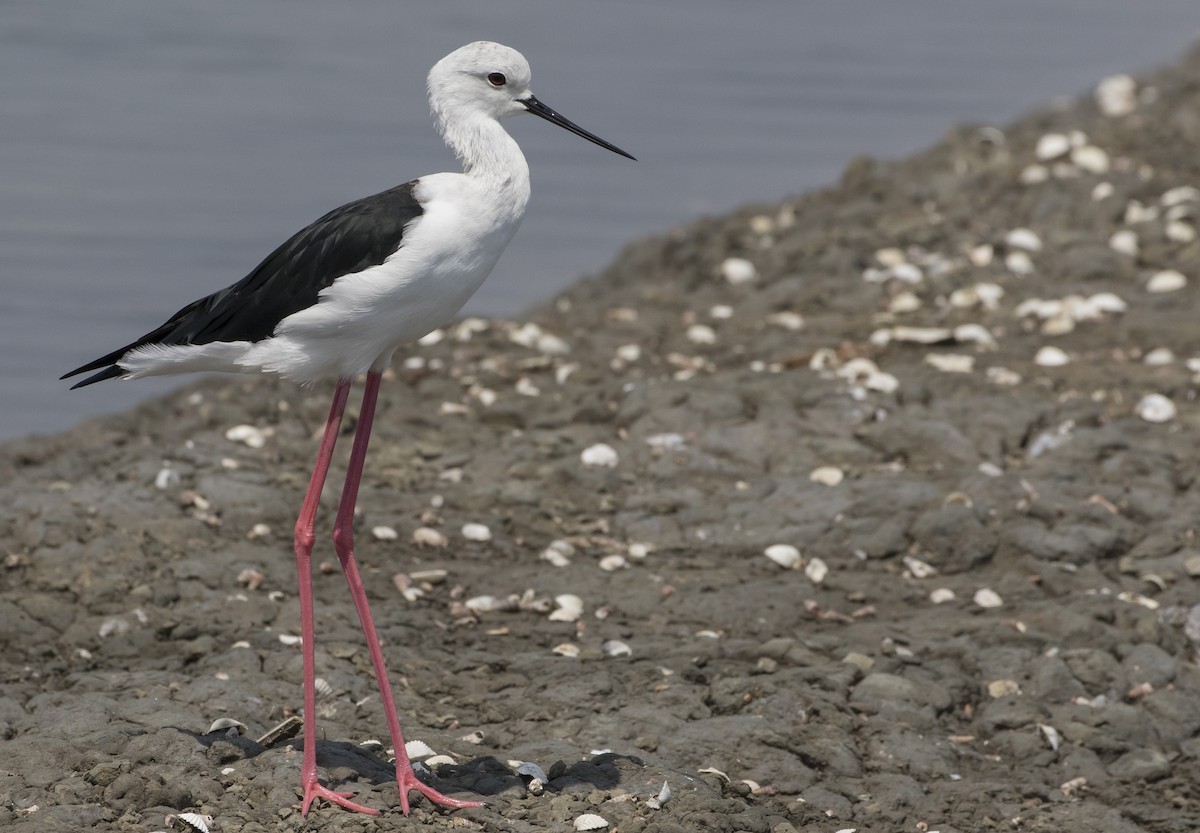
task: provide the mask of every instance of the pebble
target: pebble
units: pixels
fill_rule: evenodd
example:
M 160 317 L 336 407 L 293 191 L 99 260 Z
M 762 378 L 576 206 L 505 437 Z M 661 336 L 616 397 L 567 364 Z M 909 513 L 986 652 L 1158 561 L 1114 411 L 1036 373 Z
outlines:
M 803 328 L 804 324 L 804 320 L 802 316 L 794 312 L 788 311 L 781 311 L 767 315 L 766 322 L 790 331 L 797 331 Z
M 987 609 L 997 608 L 1003 605 L 1003 601 L 999 594 L 988 588 L 982 588 L 975 593 L 973 599 L 974 603 L 980 607 Z
M 960 354 L 943 354 L 931 353 L 924 357 L 925 363 L 942 372 L 955 373 L 971 373 L 974 368 L 975 356 Z
M 1032 260 L 1026 251 L 1017 250 L 1008 253 L 1005 258 L 1005 265 L 1008 270 L 1016 275 L 1022 276 L 1032 274 L 1035 268 Z
M 708 345 L 715 344 L 717 340 L 716 332 L 712 327 L 701 324 L 693 324 L 687 328 L 686 335 L 688 340 L 695 344 Z
M 737 257 L 731 257 L 724 260 L 719 268 L 725 280 L 732 285 L 741 285 L 755 280 L 757 276 L 757 271 L 753 263 L 743 258 Z
M 948 588 L 938 588 L 930 592 L 930 601 L 934 604 L 942 604 L 951 601 L 957 597 L 954 591 Z
M 1147 281 L 1146 290 L 1152 294 L 1161 294 L 1174 292 L 1184 288 L 1188 284 L 1185 276 L 1176 270 L 1168 269 L 1156 273 Z
M 488 526 L 481 523 L 472 522 L 464 525 L 461 530 L 462 535 L 468 540 L 480 542 L 486 542 L 492 540 L 492 533 Z
M 412 534 L 412 539 L 413 543 L 421 547 L 430 546 L 441 548 L 446 548 L 449 544 L 449 539 L 439 531 L 430 527 L 423 526 L 415 529 Z
M 1160 394 L 1150 394 L 1143 397 L 1138 403 L 1135 410 L 1137 415 L 1146 422 L 1155 423 L 1164 423 L 1173 420 L 1177 413 L 1176 407 L 1170 399 Z
M 953 333 L 954 340 L 961 343 L 973 343 L 985 346 L 991 347 L 996 345 L 996 341 L 991 332 L 981 324 L 969 323 L 955 327 Z
M 796 547 L 786 544 L 775 544 L 767 547 L 764 551 L 764 555 L 780 566 L 789 569 L 796 568 L 799 564 L 801 560 L 801 556 L 800 552 Z
M 619 459 L 617 452 L 610 446 L 604 443 L 597 443 L 583 450 L 580 456 L 583 465 L 591 467 L 601 467 L 612 468 L 617 466 Z
M 1150 366 L 1162 366 L 1169 365 L 1175 362 L 1176 358 L 1172 350 L 1165 347 L 1160 347 L 1151 350 L 1144 355 L 1143 360 L 1143 364 Z
M 1093 145 L 1087 145 L 1072 149 L 1070 157 L 1072 162 L 1080 168 L 1093 174 L 1103 174 L 1108 172 L 1110 168 L 1110 162 L 1108 154 L 1102 149 Z
M 628 567 L 628 562 L 624 555 L 618 554 L 612 554 L 602 557 L 598 563 L 600 569 L 607 572 L 613 572 Z

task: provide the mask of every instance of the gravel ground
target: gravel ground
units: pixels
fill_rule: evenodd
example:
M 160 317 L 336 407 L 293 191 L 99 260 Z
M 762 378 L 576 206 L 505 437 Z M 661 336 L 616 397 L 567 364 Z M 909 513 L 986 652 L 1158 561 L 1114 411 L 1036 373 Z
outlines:
M 444 792 L 483 797 L 487 808 L 442 814 L 421 799 L 403 820 L 385 749 L 382 712 L 352 607 L 328 543 L 316 578 L 322 775 L 385 813 L 372 819 L 319 804 L 306 820 L 298 814 L 298 741 L 253 741 L 300 707 L 301 664 L 290 533 L 329 395 L 256 378 L 214 381 L 64 434 L 0 447 L 0 753 L 0 827 L 15 831 L 164 830 L 168 813 L 211 813 L 215 831 L 568 830 L 586 812 L 623 831 L 1177 831 L 1200 828 L 1200 698 L 1196 457 L 1200 191 L 1200 51 L 1137 83 L 1128 99 L 1114 83 L 1107 114 L 1092 96 L 1004 128 L 957 127 L 929 152 L 895 164 L 856 158 L 836 187 L 781 204 L 755 207 L 631 245 L 605 274 L 576 286 L 517 322 L 468 320 L 412 351 L 385 388 L 362 496 L 358 547 L 408 737 L 455 761 L 432 766 Z M 514 771 L 521 760 L 541 765 L 549 779 L 539 796 Z M 583 615 L 554 614 L 564 593 L 579 597 Z M 217 718 L 240 720 L 247 733 L 206 732 Z M 338 492 L 334 471 L 321 522 L 327 527 Z M 485 524 L 491 540 L 464 535 L 464 524 Z

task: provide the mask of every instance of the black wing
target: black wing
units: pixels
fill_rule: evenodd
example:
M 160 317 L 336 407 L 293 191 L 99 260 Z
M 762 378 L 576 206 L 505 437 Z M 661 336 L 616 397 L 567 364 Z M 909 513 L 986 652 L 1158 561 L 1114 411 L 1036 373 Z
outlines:
M 288 239 L 239 282 L 185 306 L 161 326 L 129 344 L 63 375 L 62 379 L 103 368 L 100 372 L 74 385 L 72 389 L 120 376 L 123 372 L 115 363 L 131 349 L 150 344 L 173 345 L 200 345 L 218 341 L 258 341 L 271 336 L 280 320 L 318 303 L 318 293 L 342 276 L 380 264 L 400 247 L 405 226 L 424 212 L 414 193 L 417 180 L 336 208 Z

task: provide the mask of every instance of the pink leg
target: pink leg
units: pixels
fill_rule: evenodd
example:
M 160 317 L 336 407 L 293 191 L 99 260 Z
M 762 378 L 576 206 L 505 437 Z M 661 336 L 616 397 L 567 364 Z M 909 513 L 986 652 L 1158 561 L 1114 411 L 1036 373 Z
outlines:
M 303 694 L 304 704 L 304 747 L 301 777 L 303 792 L 302 813 L 306 815 L 312 802 L 319 797 L 351 810 L 372 814 L 379 812 L 348 800 L 352 793 L 333 791 L 319 784 L 317 776 L 316 748 L 315 645 L 311 557 L 315 539 L 314 524 L 321 494 L 347 401 L 351 382 L 345 378 L 338 382 L 314 469 L 295 528 L 295 547 L 301 615 L 302 649 L 304 672 Z
M 353 552 L 353 522 L 355 506 L 373 421 L 381 374 L 373 371 L 367 375 L 359 420 L 351 453 L 342 497 L 333 532 L 335 547 L 362 626 L 380 692 L 396 760 L 396 774 L 403 814 L 408 815 L 410 808 L 408 796 L 409 789 L 416 789 L 435 804 L 453 808 L 480 807 L 483 803 L 449 798 L 417 779 L 405 749 L 405 743 L 399 723 L 379 641 L 370 612 L 367 597 L 356 564 Z

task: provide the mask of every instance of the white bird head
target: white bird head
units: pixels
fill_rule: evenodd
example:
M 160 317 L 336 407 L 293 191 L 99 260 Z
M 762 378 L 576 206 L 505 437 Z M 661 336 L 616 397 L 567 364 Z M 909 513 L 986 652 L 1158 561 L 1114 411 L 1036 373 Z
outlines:
M 429 72 L 427 83 L 430 106 L 443 132 L 451 123 L 461 123 L 480 118 L 496 120 L 521 113 L 532 113 L 609 150 L 632 159 L 631 155 L 583 129 L 540 102 L 530 91 L 531 71 L 525 56 L 511 48 L 494 42 L 478 41 L 461 47 L 438 61 Z

